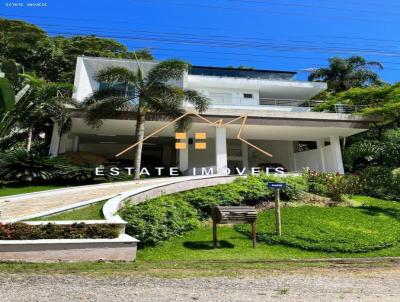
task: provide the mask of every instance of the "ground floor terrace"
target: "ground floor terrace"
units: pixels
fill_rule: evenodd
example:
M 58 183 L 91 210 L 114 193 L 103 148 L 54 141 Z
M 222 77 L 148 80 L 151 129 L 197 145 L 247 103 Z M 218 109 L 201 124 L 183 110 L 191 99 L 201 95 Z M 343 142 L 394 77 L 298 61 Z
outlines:
M 191 175 L 212 169 L 214 172 L 226 171 L 228 167 L 232 173 L 242 172 L 249 173 L 256 167 L 282 166 L 289 172 L 299 172 L 307 168 L 318 171 L 335 172 L 344 173 L 342 153 L 346 137 L 368 130 L 368 121 L 361 117 L 345 114 L 306 112 L 273 112 L 252 110 L 212 109 L 201 117 L 193 116 L 191 125 L 186 131 L 177 131 L 175 125 L 171 123 L 171 119 L 159 114 L 151 114 L 146 117 L 145 136 L 153 135 L 144 141 L 142 167 L 178 167 L 182 174 Z M 73 152 L 83 152 L 102 156 L 110 162 L 132 166 L 135 148 L 130 149 L 118 157 L 115 156 L 135 142 L 135 115 L 129 112 L 121 113 L 118 118 L 106 119 L 100 128 L 90 128 L 84 120 L 80 111 L 74 113 L 71 131 L 60 137 L 56 128 L 54 129 L 50 151 L 54 155 Z M 244 123 L 244 115 L 248 116 Z

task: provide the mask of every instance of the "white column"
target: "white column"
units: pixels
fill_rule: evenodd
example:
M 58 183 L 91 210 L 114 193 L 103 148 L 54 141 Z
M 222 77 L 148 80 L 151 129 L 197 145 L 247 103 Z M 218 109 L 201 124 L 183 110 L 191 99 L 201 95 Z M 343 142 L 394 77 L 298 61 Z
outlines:
M 241 143 L 242 160 L 242 164 L 243 168 L 246 168 L 246 172 L 248 172 L 249 165 L 248 160 L 248 145 L 246 143 L 242 142 Z
M 56 122 L 53 127 L 52 135 L 51 140 L 49 151 L 49 155 L 53 156 L 57 156 L 59 152 L 60 139 L 59 128 Z
M 217 173 L 219 173 L 222 171 L 226 171 L 227 167 L 227 147 L 226 132 L 226 128 L 218 127 L 216 127 L 216 165 Z
M 344 174 L 344 170 L 342 156 L 341 150 L 339 137 L 337 136 L 331 136 L 330 139 L 330 141 L 334 156 L 335 157 L 331 159 L 335 162 L 334 163 L 336 168 L 336 171 L 340 173 L 340 174 Z
M 325 159 L 324 155 L 323 148 L 325 145 L 325 140 L 323 139 L 319 140 L 317 140 L 317 148 L 320 162 L 321 172 L 326 172 Z
M 186 174 L 189 167 L 188 163 L 189 161 L 189 150 L 188 139 L 184 139 L 186 140 L 180 140 L 180 142 L 185 143 L 186 143 L 186 148 L 182 149 L 181 148 L 178 152 L 179 164 L 179 170 L 184 174 Z
M 74 135 L 73 142 L 73 150 L 74 152 L 79 151 L 79 137 L 77 134 L 75 137 Z

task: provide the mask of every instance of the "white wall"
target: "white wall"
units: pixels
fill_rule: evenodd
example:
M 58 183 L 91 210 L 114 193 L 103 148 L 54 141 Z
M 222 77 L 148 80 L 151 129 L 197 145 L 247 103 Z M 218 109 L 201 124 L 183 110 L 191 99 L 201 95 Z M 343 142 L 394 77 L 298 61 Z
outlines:
M 319 151 L 318 149 L 313 149 L 315 150 L 311 150 L 295 153 L 294 152 L 295 166 L 295 170 L 297 171 L 301 171 L 308 168 L 315 171 L 322 171 L 322 167 L 320 162 Z
M 324 155 L 325 169 L 328 172 L 338 172 L 337 170 L 337 166 L 336 159 L 333 147 L 334 146 L 330 145 L 322 148 L 322 151 Z
M 191 87 L 198 91 L 211 100 L 211 104 L 233 105 L 250 106 L 255 106 L 259 105 L 259 91 L 252 89 L 242 89 L 228 88 L 222 89 L 206 87 L 197 87 Z M 253 95 L 253 98 L 250 99 L 243 96 L 244 93 L 248 93 Z

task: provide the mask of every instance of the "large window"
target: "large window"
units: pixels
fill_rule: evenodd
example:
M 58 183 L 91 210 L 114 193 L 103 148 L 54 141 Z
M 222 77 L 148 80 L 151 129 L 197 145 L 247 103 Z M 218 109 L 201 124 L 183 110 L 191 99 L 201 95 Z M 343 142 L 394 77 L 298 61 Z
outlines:
M 115 90 L 119 91 L 124 92 L 124 95 L 130 97 L 134 98 L 135 96 L 135 87 L 131 85 L 127 85 L 123 83 L 116 83 L 111 85 L 107 83 L 101 82 L 99 85 L 99 90 L 103 90 L 111 88 L 117 89 Z

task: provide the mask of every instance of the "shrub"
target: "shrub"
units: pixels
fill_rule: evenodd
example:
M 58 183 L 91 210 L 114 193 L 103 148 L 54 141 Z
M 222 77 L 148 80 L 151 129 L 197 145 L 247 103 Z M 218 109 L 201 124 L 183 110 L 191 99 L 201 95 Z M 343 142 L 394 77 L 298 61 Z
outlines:
M 141 241 L 142 246 L 153 246 L 160 242 L 164 241 L 194 229 L 200 225 L 198 213 L 191 205 L 182 199 L 175 195 L 165 195 L 138 205 L 132 204 L 125 205 L 119 212 L 122 218 L 128 222 L 126 230 L 127 233 L 137 238 Z
M 339 252 L 352 253 L 365 252 L 387 248 L 398 244 L 400 239 L 400 222 L 395 215 L 399 210 L 395 208 L 385 209 L 369 206 L 365 206 L 358 208 L 342 207 L 326 208 L 307 206 L 282 209 L 283 235 L 278 237 L 275 233 L 275 219 L 273 210 L 265 211 L 259 213 L 257 221 L 257 236 L 258 240 L 270 244 L 280 244 L 308 250 L 313 250 L 329 252 Z M 236 225 L 236 230 L 249 236 L 251 236 L 249 225 Z M 391 211 L 389 215 L 378 215 L 383 211 Z
M 110 239 L 118 237 L 119 233 L 119 226 L 112 224 L 102 224 L 88 225 L 84 223 L 76 223 L 69 225 L 58 225 L 49 223 L 44 225 L 31 225 L 23 223 L 13 223 L 1 224 L 0 222 L 0 240 L 24 240 L 47 239 L 87 239 L 108 238 Z
M 308 192 L 329 197 L 333 200 L 339 202 L 343 201 L 343 196 L 346 194 L 354 194 L 360 191 L 360 187 L 359 180 L 358 176 L 354 175 L 341 175 L 337 173 L 332 173 L 311 171 L 307 171 L 304 176 L 307 181 L 308 187 Z
M 366 168 L 360 172 L 360 185 L 362 193 L 371 196 L 385 199 L 390 200 L 400 200 L 400 175 L 398 172 L 399 169 L 395 169 L 393 170 L 390 168 L 379 166 L 371 166 Z
M 301 193 L 305 186 L 303 180 L 299 177 L 287 177 L 283 178 L 262 173 L 258 176 L 249 176 L 245 178 L 238 178 L 233 183 L 214 186 L 213 187 L 201 188 L 182 193 L 184 199 L 197 209 L 204 215 L 208 215 L 213 207 L 219 205 L 232 205 L 251 204 L 261 200 L 274 200 L 274 191 L 267 188 L 267 182 L 287 182 L 287 188 L 283 190 L 281 195 L 283 200 L 296 200 L 301 197 Z
M 91 182 L 94 180 L 94 172 L 92 168 L 77 166 L 72 164 L 67 160 L 63 158 L 53 158 L 48 156 L 44 156 L 34 152 L 29 152 L 24 149 L 16 149 L 0 156 L 0 179 L 3 181 L 16 184 L 24 184 L 28 183 L 32 184 L 60 183 L 75 184 Z
M 351 171 L 358 171 L 363 169 L 371 165 L 379 165 L 389 167 L 395 167 L 400 165 L 400 143 L 393 138 L 384 141 L 372 140 L 364 140 L 354 143 L 347 148 L 344 153 L 344 162 L 347 168 Z

